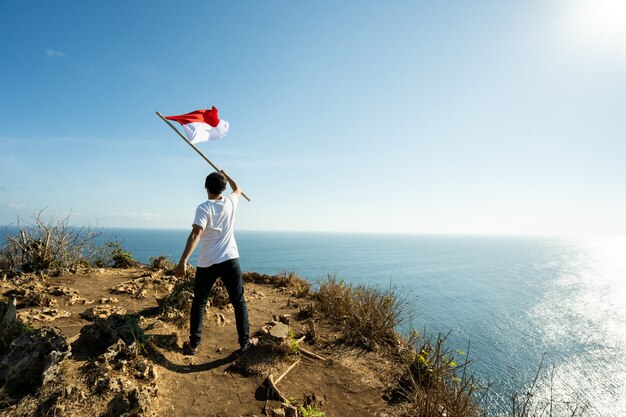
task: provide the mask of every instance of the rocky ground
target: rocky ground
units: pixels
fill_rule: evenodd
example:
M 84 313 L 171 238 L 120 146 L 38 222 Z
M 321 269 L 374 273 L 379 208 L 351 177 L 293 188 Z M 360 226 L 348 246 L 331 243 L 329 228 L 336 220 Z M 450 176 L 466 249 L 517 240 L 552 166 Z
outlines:
M 380 416 L 392 414 L 384 398 L 389 368 L 393 366 L 383 354 L 349 347 L 338 341 L 338 329 L 329 321 L 316 316 L 314 301 L 302 288 L 256 274 L 246 274 L 246 290 L 252 331 L 260 338 L 260 345 L 249 353 L 239 357 L 234 317 L 223 290 L 217 288 L 205 318 L 203 343 L 194 357 L 183 355 L 181 346 L 187 335 L 190 298 L 190 280 L 176 278 L 166 271 L 140 267 L 131 269 L 109 269 L 87 270 L 55 277 L 42 274 L 0 279 L 0 416 L 227 416 L 296 415 L 300 407 L 324 412 L 326 416 Z

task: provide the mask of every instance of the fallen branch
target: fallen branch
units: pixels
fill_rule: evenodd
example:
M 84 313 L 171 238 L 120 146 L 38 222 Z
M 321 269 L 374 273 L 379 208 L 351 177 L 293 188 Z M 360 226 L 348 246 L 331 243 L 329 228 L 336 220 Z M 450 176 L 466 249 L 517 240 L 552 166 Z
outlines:
M 299 351 L 303 354 L 310 357 L 324 361 L 328 360 L 327 359 L 321 356 L 307 350 L 301 347 L 298 347 Z
M 278 390 L 273 379 L 273 375 L 269 374 L 267 378 L 266 382 L 268 385 L 268 400 L 270 397 L 270 395 L 278 397 L 281 402 L 286 402 L 287 398 Z
M 284 376 L 296 366 L 300 361 L 300 359 L 298 359 L 282 374 L 274 381 L 277 384 L 280 380 L 284 378 Z
M 265 381 L 263 385 L 267 385 L 265 408 L 265 412 L 267 416 L 267 406 L 270 398 L 274 396 L 278 397 L 281 402 L 287 402 L 287 398 L 280 392 L 276 386 L 276 384 L 286 376 L 300 361 L 300 359 L 298 359 L 284 372 L 274 381 L 273 374 L 269 374 Z

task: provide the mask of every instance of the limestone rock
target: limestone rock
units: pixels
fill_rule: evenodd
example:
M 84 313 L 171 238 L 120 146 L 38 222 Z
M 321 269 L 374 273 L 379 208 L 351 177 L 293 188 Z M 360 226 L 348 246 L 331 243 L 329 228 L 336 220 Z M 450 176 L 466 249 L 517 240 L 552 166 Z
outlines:
M 247 294 L 247 298 L 254 299 L 262 299 L 266 298 L 266 296 L 263 292 L 253 289 Z
M 114 294 L 126 294 L 135 295 L 135 294 L 138 289 L 138 287 L 136 281 L 127 281 L 117 285 L 111 288 L 110 289 L 109 291 Z
M 141 387 L 126 391 L 121 391 L 116 396 L 109 404 L 105 416 L 108 417 L 119 417 L 142 416 L 150 415 L 149 410 L 150 401 L 156 396 L 156 392 L 155 388 Z
M 281 342 L 287 339 L 288 337 L 289 330 L 289 326 L 283 323 L 278 322 L 270 329 L 269 330 L 269 335 L 273 338 Z
M 88 309 L 79 315 L 85 319 L 90 321 L 94 321 L 99 318 L 104 319 L 114 314 L 124 315 L 127 311 L 124 308 L 116 306 L 96 306 Z
M 39 321 L 53 321 L 60 318 L 70 317 L 71 313 L 68 311 L 55 308 L 47 307 L 41 308 L 36 308 L 29 310 L 24 311 L 20 311 L 19 316 L 21 320 L 26 322 Z
M 226 319 L 223 313 L 215 313 L 215 319 L 218 325 L 223 326 L 226 324 L 230 323 L 230 320 Z
M 45 327 L 38 330 L 22 334 L 12 341 L 9 351 L 0 362 L 0 387 L 12 398 L 17 399 L 34 391 L 43 384 L 54 379 L 59 369 L 58 363 L 71 355 L 71 348 L 68 340 L 58 329 Z
M 80 332 L 80 336 L 76 342 L 77 346 L 90 352 L 98 354 L 105 352 L 107 348 L 121 339 L 128 344 L 132 344 L 136 340 L 144 340 L 145 337 L 143 329 L 139 326 L 139 320 L 136 316 L 114 314 L 104 319 L 99 318 L 91 325 L 83 327 Z
M 78 291 L 65 286 L 53 286 L 48 288 L 47 292 L 51 295 L 56 296 L 65 296 L 78 295 Z
M 16 298 L 11 297 L 8 304 L 0 303 L 0 315 L 1 319 L 0 324 L 0 328 L 6 328 L 11 325 L 16 321 Z

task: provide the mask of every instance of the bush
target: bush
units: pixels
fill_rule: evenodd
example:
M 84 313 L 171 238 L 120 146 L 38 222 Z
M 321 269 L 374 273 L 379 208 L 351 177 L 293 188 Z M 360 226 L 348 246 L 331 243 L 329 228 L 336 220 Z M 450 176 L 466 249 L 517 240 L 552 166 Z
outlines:
M 150 265 L 150 269 L 154 271 L 163 270 L 167 272 L 167 273 L 171 273 L 175 272 L 176 266 L 177 265 L 169 260 L 169 256 L 162 255 L 155 257 L 149 257 Z
M 42 271 L 52 271 L 61 273 L 65 270 L 74 270 L 78 268 L 91 266 L 127 268 L 137 266 L 138 262 L 134 260 L 131 253 L 122 249 L 118 242 L 107 242 L 103 245 L 97 245 L 94 240 L 102 234 L 87 227 L 76 227 L 69 225 L 69 216 L 43 220 L 43 210 L 33 216 L 33 222 L 23 224 L 18 217 L 17 232 L 11 233 L 7 230 L 5 241 L 0 248 L 0 269 L 14 274 Z
M 266 285 L 271 285 L 280 288 L 287 288 L 297 297 L 305 297 L 311 294 L 311 284 L 305 279 L 293 272 L 283 271 L 276 275 L 260 274 L 256 272 L 245 272 L 243 275 L 243 281 Z
M 447 335 L 439 334 L 435 339 L 423 336 L 420 332 L 413 331 L 406 344 L 402 347 L 399 359 L 401 376 L 396 387 L 392 391 L 392 397 L 406 403 L 406 413 L 399 414 L 410 416 L 416 415 L 431 416 L 465 416 L 469 417 L 483 415 L 483 411 L 478 406 L 482 399 L 479 394 L 485 394 L 487 390 L 480 386 L 474 375 L 469 369 L 471 362 L 469 358 L 469 346 L 466 352 L 459 350 L 452 351 L 446 347 Z
M 42 210 L 33 216 L 33 223 L 24 225 L 18 220 L 17 233 L 13 234 L 7 233 L 6 239 L 0 250 L 0 269 L 14 273 L 31 272 L 53 269 L 60 270 L 88 266 L 92 257 L 95 253 L 93 240 L 101 234 L 84 227 L 79 228 L 68 225 L 69 216 L 64 218 L 53 218 L 46 221 L 42 219 Z
M 133 258 L 132 254 L 128 251 L 124 250 L 118 242 L 107 242 L 107 247 L 111 249 L 112 266 L 115 268 L 130 268 L 138 265 L 138 262 Z
M 318 310 L 334 320 L 342 321 L 342 331 L 346 340 L 371 350 L 376 345 L 395 345 L 398 339 L 396 328 L 403 320 L 408 310 L 407 297 L 398 297 L 393 286 L 386 290 L 360 285 L 354 286 L 337 279 L 333 276 L 329 276 L 321 284 L 316 296 Z
M 276 282 L 275 285 L 279 287 L 285 287 L 290 289 L 296 297 L 302 298 L 308 296 L 311 292 L 311 284 L 305 279 L 301 277 L 296 273 L 287 271 L 283 271 L 276 275 L 275 278 Z

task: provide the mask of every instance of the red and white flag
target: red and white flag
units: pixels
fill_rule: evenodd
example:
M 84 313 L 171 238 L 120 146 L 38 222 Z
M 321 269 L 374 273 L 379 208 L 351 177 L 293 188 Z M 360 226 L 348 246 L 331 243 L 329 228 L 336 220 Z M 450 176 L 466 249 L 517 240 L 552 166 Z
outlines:
M 187 138 L 191 144 L 213 140 L 224 137 L 227 133 L 229 128 L 229 123 L 224 120 L 220 120 L 218 116 L 218 109 L 214 106 L 209 110 L 197 110 L 187 114 L 171 116 L 165 116 L 166 119 L 176 121 L 181 124 Z

